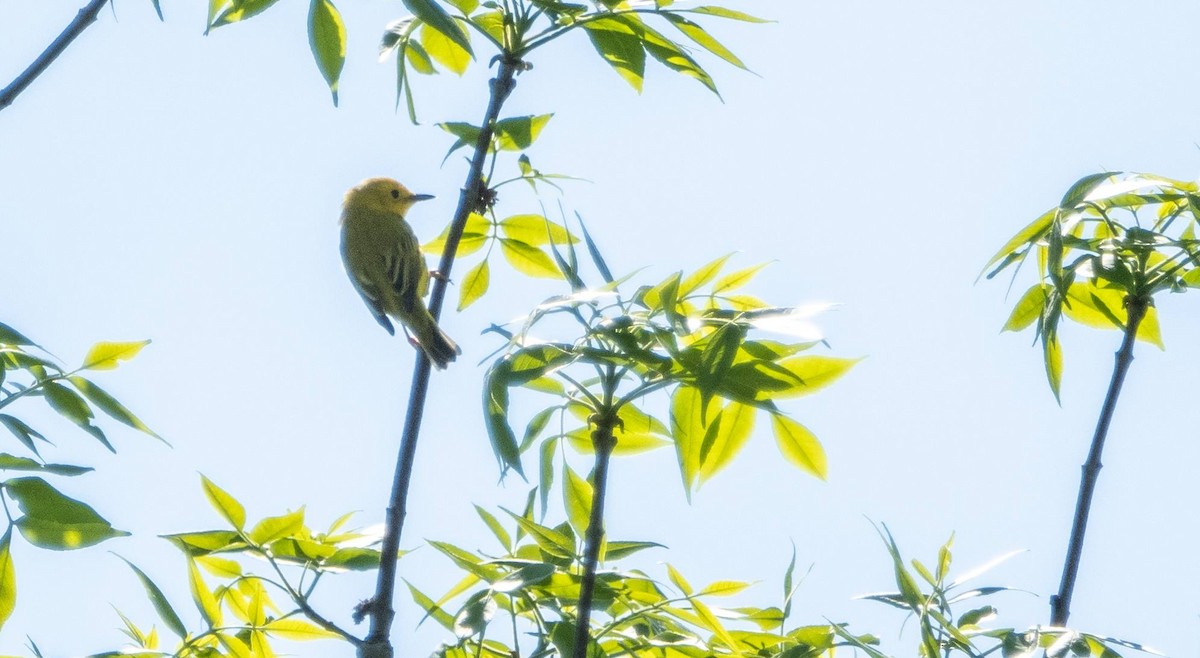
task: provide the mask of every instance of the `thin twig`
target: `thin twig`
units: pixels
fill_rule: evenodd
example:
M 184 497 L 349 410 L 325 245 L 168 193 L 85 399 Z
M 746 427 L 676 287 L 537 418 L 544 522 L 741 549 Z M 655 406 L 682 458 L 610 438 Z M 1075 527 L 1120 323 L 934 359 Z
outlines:
M 1082 467 L 1081 481 L 1063 574 L 1058 593 L 1050 599 L 1052 613 L 1051 624 L 1055 626 L 1065 626 L 1069 618 L 1071 601 L 1082 554 L 1083 544 L 1093 494 L 1102 465 L 1101 455 L 1110 424 L 1125 377 L 1133 359 L 1133 348 L 1139 325 L 1146 314 L 1148 301 L 1135 296 L 1126 299 L 1127 319 L 1123 341 L 1115 356 L 1114 370 L 1095 431 L 1088 457 Z
M 389 639 L 394 613 L 392 602 L 394 594 L 397 556 L 406 513 L 407 495 L 411 479 L 418 437 L 427 394 L 431 365 L 424 353 L 419 353 L 413 375 L 408 406 L 386 521 L 376 593 L 372 601 L 371 628 L 358 654 L 363 658 L 392 658 L 394 651 Z M 515 85 L 515 75 L 521 68 L 521 62 L 501 57 L 497 75 L 491 82 L 490 100 L 483 120 L 466 182 L 461 191 L 459 203 L 449 230 L 439 267 L 442 276 L 435 279 L 428 309 L 435 319 L 439 317 L 458 246 L 469 215 L 478 210 L 484 193 L 483 170 L 500 110 Z
M 44 50 L 42 54 L 11 83 L 0 92 L 0 111 L 12 104 L 16 97 L 28 87 L 88 26 L 96 21 L 99 11 L 109 0 L 92 0 L 79 11 L 76 17 L 52 43 Z
M 620 418 L 613 414 L 595 417 L 596 428 L 592 433 L 592 440 L 596 456 L 592 476 L 593 496 L 585 542 L 584 569 L 580 589 L 576 618 L 576 630 L 573 653 L 576 658 L 586 658 L 590 636 L 590 624 L 596 574 L 601 546 L 604 540 L 604 508 L 607 485 L 607 473 L 611 455 L 616 443 L 612 430 Z

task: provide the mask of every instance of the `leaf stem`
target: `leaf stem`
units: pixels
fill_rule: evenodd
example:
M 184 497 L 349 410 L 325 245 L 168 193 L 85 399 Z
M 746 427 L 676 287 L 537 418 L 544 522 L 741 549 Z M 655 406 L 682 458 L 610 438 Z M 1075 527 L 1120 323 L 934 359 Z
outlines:
M 0 92 L 0 111 L 12 104 L 17 96 L 21 93 L 62 54 L 72 41 L 80 35 L 88 26 L 96 21 L 98 13 L 109 0 L 92 0 L 79 11 L 77 15 L 58 37 L 16 78 Z
M 585 551 L 577 614 L 573 656 L 579 658 L 586 658 L 590 636 L 590 621 L 597 568 L 601 546 L 604 540 L 604 506 L 606 495 L 608 466 L 616 441 L 612 431 L 619 420 L 615 410 L 607 409 L 606 413 L 595 416 L 596 427 L 592 433 L 592 440 L 596 455 L 592 476 L 593 496 L 585 542 Z M 611 398 L 611 391 L 606 397 Z
M 1051 624 L 1055 626 L 1065 626 L 1069 618 L 1071 601 L 1082 554 L 1083 543 L 1093 495 L 1102 464 L 1101 455 L 1110 424 L 1125 377 L 1133 359 L 1133 347 L 1139 326 L 1147 311 L 1149 300 L 1132 294 L 1125 301 L 1128 317 L 1122 343 L 1115 356 L 1114 370 L 1098 421 L 1088 456 L 1082 467 L 1081 482 L 1061 583 L 1057 594 L 1051 597 Z
M 381 549 L 381 560 L 376 592 L 372 602 L 370 631 L 359 649 L 359 658 L 392 658 L 394 652 L 390 639 L 391 626 L 395 615 L 392 605 L 395 587 L 396 564 L 406 511 L 408 489 L 410 484 L 419 432 L 428 389 L 431 365 L 427 357 L 419 351 L 414 369 L 407 411 L 389 505 L 386 514 L 386 527 Z M 490 81 L 490 98 L 476 143 L 465 185 L 461 190 L 459 203 L 449 230 L 438 269 L 444 275 L 434 280 L 428 310 L 436 320 L 440 315 L 457 249 L 469 215 L 478 208 L 484 191 L 483 169 L 501 107 L 515 86 L 515 77 L 523 64 L 515 57 L 503 55 L 498 57 L 499 69 L 495 78 Z

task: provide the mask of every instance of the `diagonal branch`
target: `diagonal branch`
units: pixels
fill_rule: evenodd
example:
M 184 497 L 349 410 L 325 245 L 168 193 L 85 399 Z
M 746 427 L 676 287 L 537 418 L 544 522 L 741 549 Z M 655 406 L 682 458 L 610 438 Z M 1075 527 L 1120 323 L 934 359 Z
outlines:
M 91 0 L 88 4 L 80 10 L 75 18 L 53 42 L 43 51 L 41 55 L 12 82 L 0 92 L 0 111 L 12 104 L 17 96 L 27 88 L 86 28 L 97 20 L 98 13 L 109 0 Z
M 1072 595 L 1082 555 L 1083 543 L 1093 495 L 1102 465 L 1101 454 L 1118 398 L 1126 375 L 1133 360 L 1133 348 L 1139 325 L 1147 312 L 1148 301 L 1132 295 L 1126 299 L 1127 319 L 1123 341 L 1115 357 L 1114 369 L 1087 459 L 1082 468 L 1082 476 L 1068 548 L 1067 556 L 1058 593 L 1051 597 L 1052 626 L 1065 626 L 1069 618 Z
M 406 513 L 407 496 L 414 464 L 416 447 L 427 394 L 431 365 L 427 357 L 418 351 L 390 501 L 386 516 L 386 526 L 381 551 L 381 561 L 376 593 L 372 600 L 371 629 L 359 652 L 360 658 L 390 658 L 395 654 L 389 639 L 395 613 L 392 607 L 395 585 L 397 555 Z M 499 69 L 491 84 L 490 99 L 476 144 L 466 182 L 461 191 L 459 202 L 438 267 L 443 276 L 435 279 L 428 308 L 435 319 L 439 318 L 458 245 L 470 213 L 478 210 L 486 188 L 483 179 L 484 164 L 490 149 L 494 127 L 502 106 L 515 86 L 515 75 L 523 66 L 519 60 L 499 56 Z

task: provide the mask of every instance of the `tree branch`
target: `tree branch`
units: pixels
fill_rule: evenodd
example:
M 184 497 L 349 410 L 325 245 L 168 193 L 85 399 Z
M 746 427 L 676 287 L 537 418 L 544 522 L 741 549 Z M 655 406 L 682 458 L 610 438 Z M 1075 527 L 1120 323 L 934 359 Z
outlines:
M 1148 301 L 1131 295 L 1125 302 L 1127 310 L 1127 324 L 1121 346 L 1115 356 L 1114 370 L 1097 425 L 1087 459 L 1082 467 L 1081 483 L 1061 582 L 1058 593 L 1051 597 L 1052 626 L 1065 626 L 1069 617 L 1071 600 L 1081 559 L 1083 544 L 1092 498 L 1102 465 L 1101 455 L 1108 430 L 1125 377 L 1133 359 L 1133 348 L 1138 328 L 1147 310 Z
M 592 476 L 593 495 L 585 541 L 584 570 L 582 578 L 576 616 L 576 631 L 572 656 L 578 658 L 585 658 L 588 654 L 588 646 L 590 639 L 590 621 L 600 549 L 604 539 L 604 508 L 607 485 L 607 473 L 611 455 L 616 443 L 612 430 L 619 420 L 614 412 L 611 416 L 596 416 L 596 428 L 592 433 L 592 440 L 596 456 Z
M 381 561 L 376 593 L 372 600 L 371 629 L 359 651 L 360 658 L 392 658 L 394 651 L 390 641 L 391 625 L 395 614 L 392 605 L 395 586 L 396 562 L 406 511 L 406 504 L 422 417 L 427 395 L 431 365 L 427 357 L 418 351 L 389 506 L 387 510 L 385 534 L 381 548 Z M 444 275 L 435 279 L 428 308 L 435 319 L 439 318 L 458 245 L 469 215 L 479 209 L 484 190 L 483 170 L 501 107 L 515 86 L 515 75 L 523 66 L 519 60 L 499 56 L 499 69 L 495 78 L 490 81 L 490 98 L 455 215 L 452 221 L 438 269 Z
M 0 111 L 12 104 L 17 96 L 27 88 L 86 28 L 97 20 L 98 13 L 109 0 L 91 0 L 88 4 L 78 12 L 77 16 L 51 44 L 43 51 L 41 55 L 12 82 L 0 92 Z

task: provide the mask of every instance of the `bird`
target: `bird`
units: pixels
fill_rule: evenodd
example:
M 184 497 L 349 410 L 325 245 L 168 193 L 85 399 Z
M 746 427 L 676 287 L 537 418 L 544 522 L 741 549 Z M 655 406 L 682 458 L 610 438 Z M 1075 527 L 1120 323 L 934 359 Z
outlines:
M 406 213 L 415 203 L 433 198 L 430 194 L 415 194 L 394 179 L 380 177 L 366 179 L 346 192 L 341 217 L 341 253 L 347 275 L 378 323 L 392 335 L 396 333 L 389 316 L 411 331 L 414 341 L 437 369 L 442 370 L 461 353 L 460 348 L 440 328 L 423 301 L 428 289 L 430 274 L 415 234 L 405 219 Z

